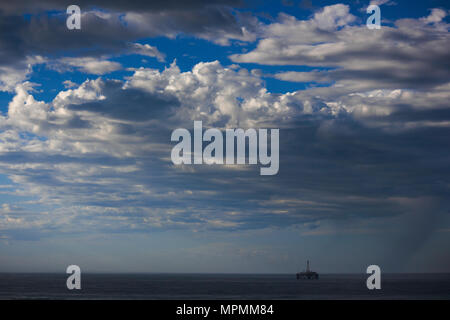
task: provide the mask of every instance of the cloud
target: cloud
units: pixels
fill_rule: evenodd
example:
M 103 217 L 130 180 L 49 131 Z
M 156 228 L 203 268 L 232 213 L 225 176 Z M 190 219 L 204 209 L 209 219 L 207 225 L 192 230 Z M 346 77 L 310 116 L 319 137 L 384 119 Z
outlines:
M 64 83 L 63 84 L 66 89 L 68 89 L 73 88 L 78 86 L 78 85 L 70 80 L 66 80 L 62 82 Z
M 27 77 L 27 76 L 31 71 L 29 67 L 22 69 L 13 68 L 5 66 L 1 66 L 0 69 L 0 90 L 3 91 L 13 91 L 16 85 L 19 83 L 23 82 Z
M 375 5 L 379 6 L 384 5 L 391 6 L 396 5 L 396 2 L 389 0 L 371 0 L 370 3 L 370 5 Z
M 329 88 L 316 88 L 279 95 L 268 91 L 259 75 L 235 66 L 225 67 L 216 61 L 200 63 L 182 73 L 175 63 L 162 71 L 141 67 L 125 80 L 90 79 L 75 87 L 60 92 L 48 103 L 34 99 L 31 84 L 18 85 L 7 115 L 1 118 L 0 171 L 21 187 L 21 195 L 34 198 L 38 209 L 51 214 L 23 217 L 23 226 L 41 230 L 40 238 L 56 228 L 60 232 L 142 232 L 161 229 L 224 230 L 275 228 L 347 220 L 358 221 L 400 216 L 408 211 L 411 206 L 396 200 L 430 196 L 442 207 L 448 190 L 443 178 L 449 174 L 447 166 L 447 151 L 450 115 L 446 111 L 449 90 L 447 86 L 425 91 L 395 90 L 360 92 Z M 203 120 L 205 126 L 226 127 L 280 127 L 280 172 L 277 176 L 261 178 L 252 166 L 240 171 L 218 166 L 199 166 L 175 167 L 170 160 L 170 132 L 177 127 L 191 128 L 194 120 Z M 12 219 L 4 228 L 12 228 Z
M 89 74 L 102 75 L 123 69 L 122 65 L 118 62 L 107 60 L 114 55 L 104 55 L 100 57 L 66 57 L 54 60 L 47 63 L 47 67 L 55 70 L 59 72 L 76 71 Z M 165 55 L 159 51 L 156 47 L 151 46 L 148 44 L 132 43 L 128 43 L 125 50 L 121 54 L 123 55 L 136 54 L 148 57 L 155 57 L 158 61 L 163 62 L 165 61 Z
M 449 26 L 442 20 L 446 13 L 442 10 L 436 9 L 426 18 L 397 20 L 394 27 L 384 26 L 379 30 L 370 30 L 364 25 L 352 25 L 354 18 L 349 12 L 349 7 L 345 5 L 336 5 L 323 8 L 309 20 L 298 20 L 291 16 L 281 15 L 278 22 L 267 25 L 255 50 L 241 54 L 235 54 L 230 57 L 236 63 L 256 63 L 266 65 L 288 65 L 332 68 L 326 74 L 327 78 L 336 82 L 336 86 L 341 86 L 358 90 L 411 88 L 421 88 L 447 84 L 450 78 L 447 66 L 450 56 L 447 48 L 450 44 Z
M 295 71 L 288 71 L 286 72 L 280 72 L 274 75 L 275 78 L 281 80 L 293 82 L 327 82 L 331 81 L 327 78 L 327 73 L 322 71 L 297 72 Z
M 3 66 L 0 65 L 0 91 L 13 91 L 16 86 L 26 80 L 32 72 L 32 69 L 34 65 L 46 63 L 46 59 L 40 56 L 34 56 L 32 57 L 28 57 L 22 62 L 11 66 L 7 65 Z
M 157 59 L 158 61 L 163 62 L 165 61 L 165 55 L 159 51 L 156 47 L 151 46 L 147 44 L 134 43 L 130 45 L 130 53 L 133 53 L 145 56 L 158 58 Z
M 432 23 L 438 23 L 442 21 L 447 15 L 447 14 L 444 10 L 435 8 L 436 9 L 432 9 L 430 15 L 427 17 L 420 19 L 423 21 L 427 24 Z
M 74 67 L 80 72 L 98 75 L 102 75 L 105 74 L 122 69 L 122 67 L 120 63 L 89 57 L 82 58 L 63 58 L 58 61 L 55 68 L 60 71 L 65 71 L 66 68 Z
M 335 4 L 337 5 L 327 6 L 318 12 L 314 14 L 313 20 L 320 29 L 325 30 L 334 30 L 338 27 L 341 27 L 355 21 L 356 17 L 349 13 L 349 6 L 341 4 Z

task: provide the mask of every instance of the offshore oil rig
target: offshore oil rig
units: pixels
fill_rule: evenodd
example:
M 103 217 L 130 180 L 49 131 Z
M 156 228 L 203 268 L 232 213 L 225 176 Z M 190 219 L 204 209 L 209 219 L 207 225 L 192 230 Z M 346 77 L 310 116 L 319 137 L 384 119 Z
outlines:
M 304 271 L 296 273 L 296 276 L 297 280 L 302 279 L 319 279 L 319 274 L 316 272 L 310 270 L 310 267 L 309 260 L 307 260 L 307 264 L 306 271 Z

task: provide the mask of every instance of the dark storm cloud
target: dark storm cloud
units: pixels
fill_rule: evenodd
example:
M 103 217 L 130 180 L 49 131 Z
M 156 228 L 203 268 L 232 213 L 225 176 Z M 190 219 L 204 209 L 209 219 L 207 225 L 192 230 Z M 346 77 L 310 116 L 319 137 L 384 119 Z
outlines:
M 238 6 L 242 5 L 242 0 L 187 0 L 183 1 L 173 0 L 144 0 L 138 1 L 116 0 L 80 0 L 75 3 L 56 0 L 45 0 L 41 1 L 25 0 L 17 0 L 19 1 L 2 2 L 0 5 L 0 10 L 10 13 L 29 13 L 46 10 L 65 10 L 70 4 L 75 4 L 83 8 L 101 8 L 122 11 L 136 11 L 140 12 L 145 11 L 160 11 L 171 10 L 194 9 L 198 9 L 207 6 L 221 5 Z
M 23 22 L 22 18 L 15 16 L 5 16 L 0 13 L 0 58 L 1 64 L 5 64 L 8 65 L 18 60 L 17 54 L 20 58 L 24 57 L 22 45 L 23 45 L 21 37 L 20 32 L 17 32 L 17 27 Z
M 0 6 L 0 64 L 22 70 L 26 68 L 29 62 L 25 58 L 37 55 L 47 57 L 51 60 L 63 56 L 93 56 L 123 54 L 129 51 L 129 43 L 139 39 L 157 36 L 175 36 L 182 33 L 196 36 L 224 44 L 230 39 L 246 39 L 246 32 L 252 32 L 256 24 L 256 20 L 247 14 L 235 12 L 231 6 L 239 5 L 234 1 L 142 1 L 138 2 L 120 1 L 100 1 L 96 3 L 80 1 L 76 3 L 82 7 L 81 30 L 68 30 L 66 26 L 66 4 L 56 1 L 37 2 L 33 1 L 3 2 Z

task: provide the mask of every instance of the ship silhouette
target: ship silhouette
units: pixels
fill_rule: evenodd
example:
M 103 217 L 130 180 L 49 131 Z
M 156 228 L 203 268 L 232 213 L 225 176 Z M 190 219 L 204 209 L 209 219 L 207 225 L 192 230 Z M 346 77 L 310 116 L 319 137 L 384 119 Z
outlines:
M 307 266 L 306 271 L 304 271 L 296 273 L 296 276 L 297 280 L 302 279 L 319 279 L 319 274 L 316 272 L 310 270 L 310 267 L 309 260 L 307 260 Z

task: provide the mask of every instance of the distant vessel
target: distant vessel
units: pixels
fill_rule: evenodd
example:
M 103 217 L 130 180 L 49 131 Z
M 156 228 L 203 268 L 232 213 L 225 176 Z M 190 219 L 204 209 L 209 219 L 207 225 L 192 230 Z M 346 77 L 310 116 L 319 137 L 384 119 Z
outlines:
M 310 270 L 309 260 L 307 260 L 307 266 L 306 271 L 304 271 L 296 273 L 296 276 L 297 280 L 302 279 L 319 279 L 319 277 L 318 273 Z

